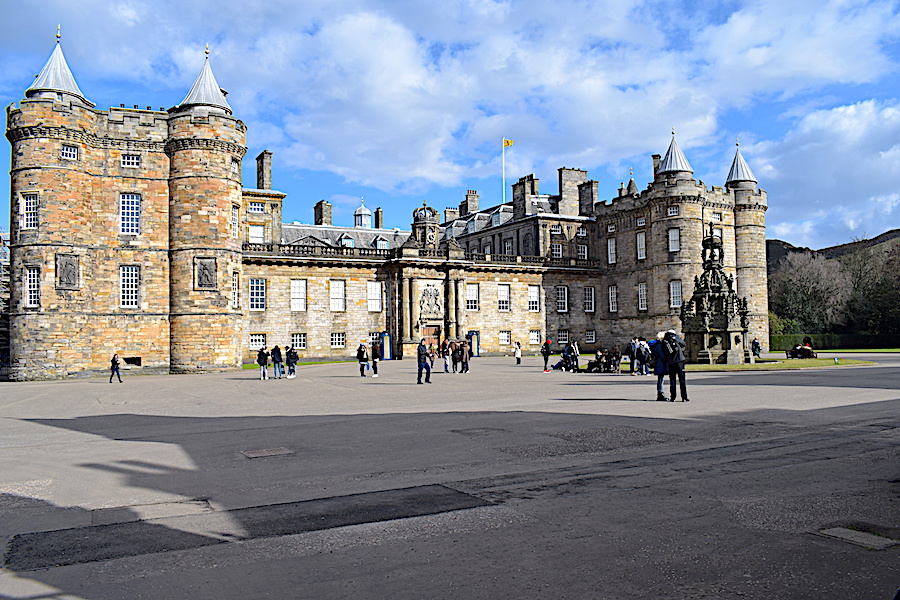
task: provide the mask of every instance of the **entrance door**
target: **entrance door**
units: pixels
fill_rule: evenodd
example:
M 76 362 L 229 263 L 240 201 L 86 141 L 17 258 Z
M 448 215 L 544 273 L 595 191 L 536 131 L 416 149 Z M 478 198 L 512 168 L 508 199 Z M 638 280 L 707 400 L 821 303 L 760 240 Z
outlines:
M 422 336 L 425 340 L 426 346 L 430 346 L 434 345 L 435 348 L 439 348 L 440 344 L 440 326 L 426 326 L 422 328 Z

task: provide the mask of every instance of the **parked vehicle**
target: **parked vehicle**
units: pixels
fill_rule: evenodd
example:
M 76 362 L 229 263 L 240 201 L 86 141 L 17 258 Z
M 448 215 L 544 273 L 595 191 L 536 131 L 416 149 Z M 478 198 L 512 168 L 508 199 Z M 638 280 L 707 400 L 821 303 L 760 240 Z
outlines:
M 797 344 L 793 348 L 786 350 L 786 358 L 790 359 L 793 358 L 804 359 L 813 358 L 817 358 L 817 353 L 809 346 Z

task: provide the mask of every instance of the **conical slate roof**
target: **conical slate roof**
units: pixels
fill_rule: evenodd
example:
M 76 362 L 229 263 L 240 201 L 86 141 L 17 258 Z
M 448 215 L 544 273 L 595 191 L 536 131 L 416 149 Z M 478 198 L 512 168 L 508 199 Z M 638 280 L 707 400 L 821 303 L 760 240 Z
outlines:
M 678 146 L 673 133 L 669 147 L 657 170 L 657 173 L 678 172 L 688 172 L 693 173 L 693 169 L 687 160 L 685 156 Z
M 224 95 L 215 78 L 209 65 L 209 60 L 207 56 L 201 71 L 188 94 L 179 106 L 184 107 L 195 105 L 205 105 L 219 107 L 231 112 L 231 107 L 227 102 Z
M 725 183 L 748 182 L 758 183 L 757 181 L 748 165 L 742 156 L 738 147 Z
M 361 198 L 361 203 L 360 207 L 357 208 L 354 213 L 355 216 L 360 215 L 367 215 L 371 216 L 372 214 L 370 210 L 366 207 L 364 206 L 364 202 Z
M 629 181 L 627 188 L 627 193 L 634 196 L 639 194 L 639 191 L 633 177 Z
M 50 91 L 70 94 L 93 106 L 84 96 L 77 84 L 68 66 L 60 45 L 57 40 L 57 45 L 46 63 L 31 86 L 26 91 L 26 95 L 30 92 Z

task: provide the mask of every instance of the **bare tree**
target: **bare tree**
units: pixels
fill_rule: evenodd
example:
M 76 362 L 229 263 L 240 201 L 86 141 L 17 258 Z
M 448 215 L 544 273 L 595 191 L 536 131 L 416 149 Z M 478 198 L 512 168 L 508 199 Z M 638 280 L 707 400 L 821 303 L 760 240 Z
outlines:
M 845 321 L 847 312 L 847 304 L 853 289 L 853 282 L 841 262 L 834 260 L 827 260 L 818 254 L 810 253 L 793 253 L 784 257 L 773 274 L 769 277 L 769 295 L 771 308 L 778 316 L 796 321 L 805 332 L 812 333 L 828 332 Z

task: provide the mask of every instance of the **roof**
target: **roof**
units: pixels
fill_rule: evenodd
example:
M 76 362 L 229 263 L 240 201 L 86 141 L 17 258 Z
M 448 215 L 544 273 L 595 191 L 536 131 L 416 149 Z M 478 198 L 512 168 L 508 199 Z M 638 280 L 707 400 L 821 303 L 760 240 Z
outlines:
M 194 105 L 205 105 L 218 107 L 226 110 L 231 114 L 231 107 L 227 102 L 223 93 L 217 82 L 209 64 L 209 57 L 207 56 L 199 75 L 185 98 L 178 106 L 183 107 Z
M 92 106 L 94 105 L 86 99 L 77 84 L 71 71 L 68 66 L 59 42 L 58 42 L 53 52 L 33 83 L 26 91 L 26 96 L 29 91 L 51 91 L 67 93 L 77 97 Z
M 315 245 L 338 247 L 342 246 L 340 239 L 349 238 L 354 239 L 354 246 L 358 248 L 375 248 L 377 240 L 386 240 L 390 249 L 399 248 L 411 234 L 411 232 L 397 229 L 375 229 L 327 225 L 291 224 L 284 223 L 282 227 L 282 244 Z
M 673 134 L 669 147 L 664 157 L 658 166 L 657 173 L 678 172 L 688 172 L 693 173 L 693 169 L 680 149 Z
M 725 183 L 748 182 L 758 183 L 752 172 L 749 166 L 743 158 L 738 147 Z

